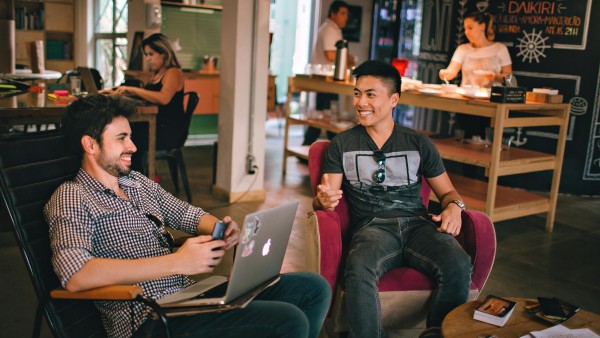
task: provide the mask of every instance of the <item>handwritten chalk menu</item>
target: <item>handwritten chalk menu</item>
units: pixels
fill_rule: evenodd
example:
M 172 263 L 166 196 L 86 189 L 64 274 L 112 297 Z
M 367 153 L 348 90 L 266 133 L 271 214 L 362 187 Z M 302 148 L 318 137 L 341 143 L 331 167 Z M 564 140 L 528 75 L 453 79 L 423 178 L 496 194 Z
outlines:
M 534 55 L 536 50 L 543 46 L 550 46 L 561 49 L 585 49 L 591 10 L 592 0 L 501 0 L 487 9 L 495 16 L 496 30 L 496 40 L 502 42 L 513 42 L 514 46 L 526 51 L 530 49 Z

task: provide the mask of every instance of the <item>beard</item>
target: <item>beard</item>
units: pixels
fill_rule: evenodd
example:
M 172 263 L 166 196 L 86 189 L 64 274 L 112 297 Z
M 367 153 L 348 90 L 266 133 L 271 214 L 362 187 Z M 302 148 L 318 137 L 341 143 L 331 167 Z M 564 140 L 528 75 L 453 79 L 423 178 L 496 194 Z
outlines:
M 131 171 L 131 166 L 125 166 L 120 164 L 120 156 L 115 158 L 109 158 L 103 154 L 100 158 L 98 163 L 100 167 L 110 174 L 116 177 L 120 177 L 128 175 Z M 127 152 L 122 154 L 132 155 L 134 153 Z

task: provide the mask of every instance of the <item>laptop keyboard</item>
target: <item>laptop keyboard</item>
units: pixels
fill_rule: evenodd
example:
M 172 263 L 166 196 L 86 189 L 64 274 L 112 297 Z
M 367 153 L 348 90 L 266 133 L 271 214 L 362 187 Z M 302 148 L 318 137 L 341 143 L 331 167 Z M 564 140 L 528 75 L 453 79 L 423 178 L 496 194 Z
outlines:
M 226 281 L 222 283 L 192 298 L 193 299 L 200 299 L 217 298 L 221 298 L 225 296 L 227 289 L 228 285 L 228 281 Z

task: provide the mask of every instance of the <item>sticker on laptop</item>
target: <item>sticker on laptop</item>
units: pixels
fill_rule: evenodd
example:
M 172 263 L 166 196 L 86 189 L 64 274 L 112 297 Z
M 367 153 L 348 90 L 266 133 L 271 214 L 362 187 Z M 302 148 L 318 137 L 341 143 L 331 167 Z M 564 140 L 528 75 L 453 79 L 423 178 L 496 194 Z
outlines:
M 257 215 L 251 221 L 244 224 L 244 228 L 241 240 L 242 247 L 243 245 L 242 257 L 246 257 L 252 254 L 253 249 L 255 244 L 253 237 L 257 234 L 260 229 L 262 225 L 262 221 Z

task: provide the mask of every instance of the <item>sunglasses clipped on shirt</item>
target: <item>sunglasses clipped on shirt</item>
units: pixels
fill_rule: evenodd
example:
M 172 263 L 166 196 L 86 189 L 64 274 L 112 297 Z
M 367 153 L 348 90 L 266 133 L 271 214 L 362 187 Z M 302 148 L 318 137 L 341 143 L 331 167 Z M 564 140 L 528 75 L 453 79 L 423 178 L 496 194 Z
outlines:
M 146 217 L 154 223 L 158 228 L 162 236 L 164 245 L 165 243 L 167 248 L 172 249 L 174 245 L 174 239 L 173 235 L 164 228 L 163 224 L 158 217 L 155 216 L 147 212 Z
M 375 158 L 378 165 L 378 169 L 377 169 L 373 172 L 372 177 L 373 181 L 379 184 L 383 183 L 385 180 L 386 176 L 386 172 L 385 165 L 387 157 L 385 155 L 382 151 L 375 151 L 373 154 Z

